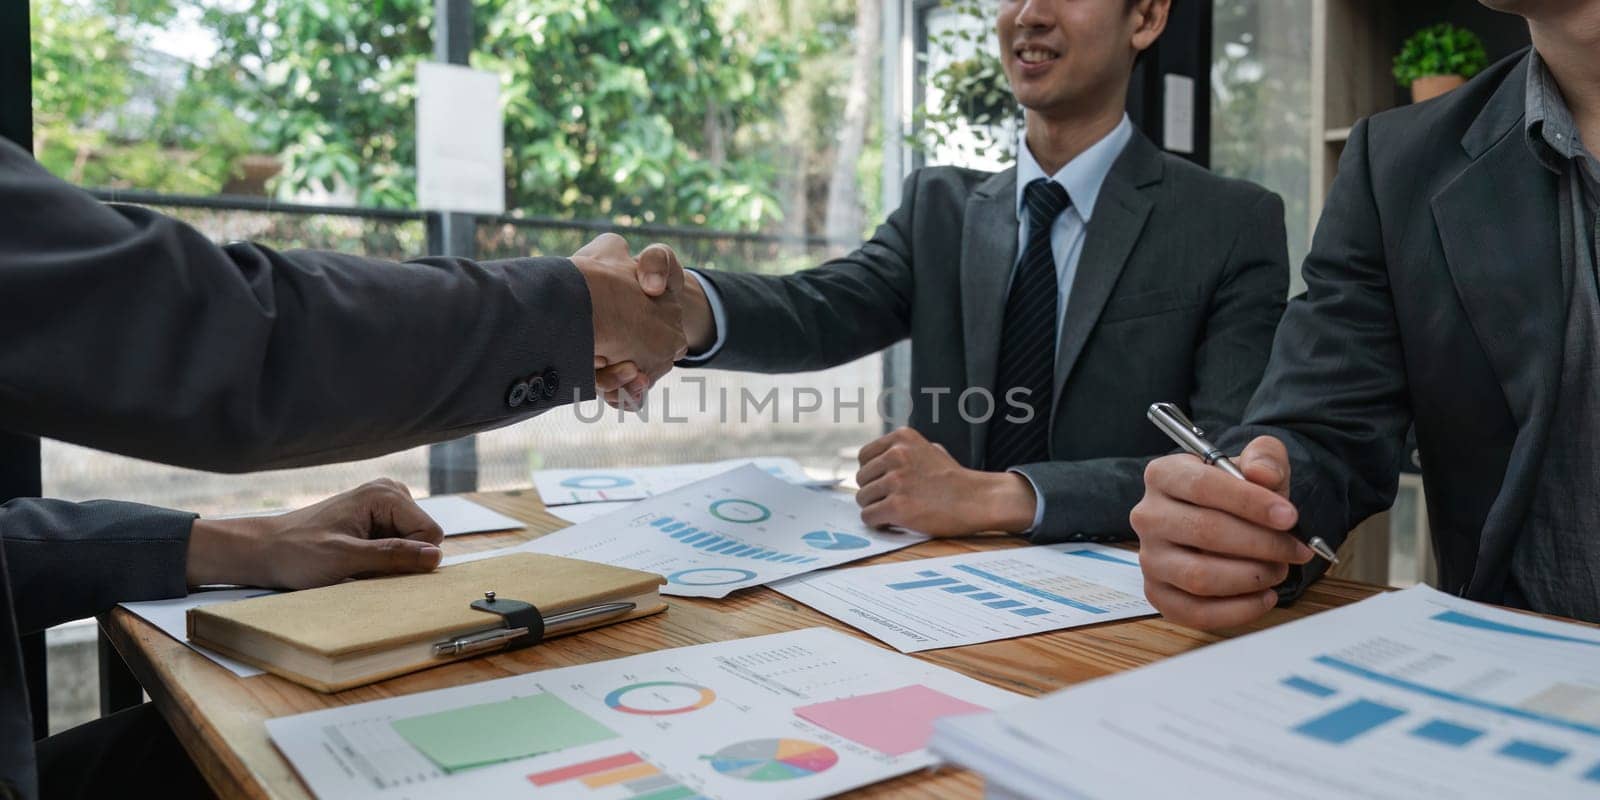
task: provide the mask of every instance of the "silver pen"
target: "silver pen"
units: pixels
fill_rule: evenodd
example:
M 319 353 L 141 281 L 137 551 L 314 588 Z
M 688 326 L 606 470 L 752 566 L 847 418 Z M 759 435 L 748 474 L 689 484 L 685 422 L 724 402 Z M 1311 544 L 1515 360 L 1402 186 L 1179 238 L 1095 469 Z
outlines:
M 526 627 L 512 628 L 498 628 L 457 637 L 434 645 L 433 651 L 435 656 L 448 656 L 468 654 L 497 648 L 530 632 Z M 633 611 L 637 605 L 632 602 L 612 602 L 556 613 L 544 618 L 545 636 L 552 635 L 598 618 L 622 614 Z
M 1217 466 L 1236 479 L 1247 480 L 1244 475 L 1221 450 L 1205 438 L 1204 431 L 1199 428 L 1174 404 L 1159 402 L 1151 405 L 1147 412 L 1147 418 L 1184 450 L 1201 458 L 1206 464 Z M 1296 531 L 1290 533 L 1300 539 L 1317 555 L 1334 564 L 1339 563 L 1335 552 L 1322 537 L 1313 535 L 1308 538 Z

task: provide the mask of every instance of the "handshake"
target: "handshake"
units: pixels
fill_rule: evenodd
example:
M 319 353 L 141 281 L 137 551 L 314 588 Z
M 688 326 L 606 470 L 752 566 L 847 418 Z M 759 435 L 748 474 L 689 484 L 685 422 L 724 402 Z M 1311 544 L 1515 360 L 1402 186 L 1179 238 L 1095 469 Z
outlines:
M 690 346 L 703 350 L 714 337 L 714 327 L 704 293 L 697 280 L 687 278 L 673 249 L 663 244 L 651 244 L 634 257 L 623 237 L 609 233 L 600 235 L 571 256 L 587 283 L 591 300 L 595 342 L 594 363 L 596 389 L 613 407 L 638 408 L 647 390 L 689 352 Z

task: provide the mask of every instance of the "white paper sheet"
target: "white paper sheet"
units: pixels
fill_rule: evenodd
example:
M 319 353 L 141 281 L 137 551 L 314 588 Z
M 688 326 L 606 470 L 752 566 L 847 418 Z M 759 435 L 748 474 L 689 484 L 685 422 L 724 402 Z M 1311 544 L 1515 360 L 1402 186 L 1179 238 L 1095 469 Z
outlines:
M 230 602 L 275 593 L 271 590 L 255 589 L 229 589 L 197 592 L 182 598 L 119 604 L 124 608 L 200 654 L 241 677 L 260 675 L 263 671 L 189 642 L 187 636 L 186 614 L 189 609 L 202 607 L 217 603 Z
M 862 524 L 855 508 L 819 492 L 779 480 L 755 466 L 747 465 L 514 547 L 445 559 L 447 565 L 516 552 L 536 552 L 616 565 L 661 574 L 669 580 L 661 593 L 670 595 L 721 598 L 734 591 L 896 550 L 924 541 L 929 537 L 917 533 L 876 531 Z
M 564 469 L 538 470 L 533 473 L 534 483 L 546 505 L 551 506 L 596 502 L 637 500 L 675 490 L 694 482 L 750 464 L 792 483 L 807 485 L 831 485 L 836 482 L 811 480 L 795 459 L 780 457 L 763 457 L 704 463 L 677 464 L 668 466 L 595 469 Z
M 800 800 L 830 796 L 937 763 L 924 748 L 894 757 L 857 742 L 859 728 L 814 725 L 794 713 L 802 706 L 915 686 L 985 708 L 1005 708 L 1021 698 L 948 670 L 889 652 L 836 631 L 815 628 L 760 637 L 668 650 L 270 720 L 268 733 L 316 796 L 330 798 L 535 797 L 556 800 L 606 800 L 635 797 L 681 785 L 702 798 Z M 452 773 L 441 770 L 392 726 L 395 721 L 546 693 L 553 694 L 582 715 L 616 734 L 610 739 Z M 588 765 L 631 755 L 635 757 L 627 780 Z M 865 728 L 893 725 L 893 720 L 868 721 Z
M 776 583 L 772 588 L 867 633 L 907 653 L 978 643 L 1157 613 L 1144 598 L 1137 552 L 1089 544 L 1065 544 L 1000 550 L 873 566 L 822 571 Z
M 526 528 L 526 523 L 488 508 L 465 498 L 452 495 L 438 495 L 419 499 L 415 501 L 419 507 L 440 525 L 446 537 L 466 534 L 519 529 Z M 275 509 L 271 510 L 219 515 L 215 518 L 222 519 L 276 516 L 287 513 L 293 509 Z
M 501 79 L 498 74 L 450 64 L 423 61 L 417 68 L 416 141 L 418 207 L 433 210 L 496 215 L 505 213 L 504 126 L 500 100 Z
M 415 502 L 443 528 L 446 536 L 506 530 L 522 529 L 526 527 L 526 523 L 462 497 L 450 495 L 439 495 L 420 499 Z
M 991 718 L 942 723 L 933 747 L 955 760 L 982 769 L 990 783 L 1027 796 L 1227 797 L 1231 798 L 1336 797 L 1386 798 L 1600 796 L 1600 630 L 1491 608 L 1423 587 L 1388 594 L 1067 690 Z M 1029 755 L 1029 747 L 1050 749 L 1048 759 Z
M 583 523 L 610 514 L 632 505 L 635 501 L 616 501 L 612 502 L 599 502 L 551 506 L 546 509 L 550 514 L 572 523 Z

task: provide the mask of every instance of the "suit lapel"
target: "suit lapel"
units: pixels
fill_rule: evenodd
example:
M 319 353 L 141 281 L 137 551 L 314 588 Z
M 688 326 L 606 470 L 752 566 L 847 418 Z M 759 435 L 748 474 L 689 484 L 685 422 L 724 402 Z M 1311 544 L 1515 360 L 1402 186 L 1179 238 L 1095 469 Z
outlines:
M 1495 372 L 1518 430 L 1506 470 L 1506 481 L 1486 519 L 1471 587 L 1476 592 L 1504 579 L 1506 562 L 1521 526 L 1542 456 L 1559 385 L 1567 303 L 1559 229 L 1556 177 L 1536 162 L 1520 129 L 1524 111 L 1526 65 L 1511 72 L 1461 142 L 1473 162 L 1432 199 L 1431 207 L 1454 286 L 1477 338 Z
M 965 365 L 968 388 L 980 388 L 993 393 L 1001 337 L 1005 295 L 1017 255 L 1018 220 L 1016 202 L 1016 169 L 1012 167 L 979 184 L 967 202 L 964 216 L 960 273 Z M 972 466 L 984 464 L 987 425 L 970 424 Z M 1004 400 L 996 397 L 997 405 Z
M 1056 351 L 1053 403 L 1059 406 L 1065 385 L 1117 282 L 1144 228 L 1154 204 L 1142 189 L 1161 181 L 1164 169 L 1159 150 L 1142 134 L 1136 132 L 1108 174 L 1094 208 L 1078 263 Z M 1055 414 L 1052 408 L 1052 440 Z

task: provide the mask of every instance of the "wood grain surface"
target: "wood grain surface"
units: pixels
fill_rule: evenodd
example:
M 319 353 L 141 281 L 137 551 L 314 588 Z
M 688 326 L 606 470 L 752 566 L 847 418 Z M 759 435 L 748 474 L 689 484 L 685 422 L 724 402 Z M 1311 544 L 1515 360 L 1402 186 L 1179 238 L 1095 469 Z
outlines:
M 825 625 L 876 642 L 847 626 L 764 587 L 719 600 L 669 598 L 668 613 L 562 638 L 512 653 L 477 658 L 326 696 L 268 674 L 242 680 L 120 608 L 102 617 L 100 623 L 216 791 L 224 798 L 307 798 L 309 791 L 269 741 L 263 721 L 276 717 L 657 650 Z M 1152 618 L 1106 624 L 914 655 L 999 687 L 1032 696 L 1192 650 L 1220 638 Z M 546 512 L 535 490 L 467 494 L 473 500 L 527 522 L 529 530 L 450 537 L 443 543 L 447 555 L 506 546 L 565 527 L 568 523 Z M 863 789 L 850 796 L 878 798 L 977 798 L 983 794 L 980 778 L 964 770 L 946 769 L 912 774 Z M 1294 608 L 1275 610 L 1257 624 L 1233 634 L 1266 627 L 1369 597 L 1381 588 L 1331 579 L 1319 582 Z M 935 540 L 861 563 L 879 563 L 1023 546 L 1016 537 L 987 536 L 952 540 Z

